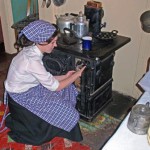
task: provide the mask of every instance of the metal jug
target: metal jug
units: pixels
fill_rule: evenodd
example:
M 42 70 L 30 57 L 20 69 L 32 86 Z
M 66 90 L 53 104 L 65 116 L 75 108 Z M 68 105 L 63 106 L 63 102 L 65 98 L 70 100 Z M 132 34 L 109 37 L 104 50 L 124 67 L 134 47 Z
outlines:
M 89 19 L 86 19 L 86 16 L 82 14 L 84 13 L 80 12 L 79 13 L 79 14 L 75 19 L 73 24 L 71 24 L 71 29 L 74 30 L 75 34 L 76 32 L 76 37 L 81 38 L 86 35 L 88 35 L 89 29 Z
M 133 133 L 141 135 L 147 134 L 148 129 L 150 124 L 150 110 L 149 103 L 149 102 L 145 104 L 147 105 L 139 104 L 138 104 L 134 106 L 133 107 L 131 111 L 131 114 L 130 114 L 127 126 Z

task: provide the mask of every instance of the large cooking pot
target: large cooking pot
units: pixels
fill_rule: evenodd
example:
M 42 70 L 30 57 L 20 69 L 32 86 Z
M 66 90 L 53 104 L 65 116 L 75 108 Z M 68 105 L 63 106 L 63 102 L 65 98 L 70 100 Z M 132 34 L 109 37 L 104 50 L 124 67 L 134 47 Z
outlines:
M 130 114 L 127 126 L 133 133 L 141 135 L 147 134 L 148 129 L 150 124 L 150 108 L 149 103 L 149 102 L 145 104 L 147 105 L 139 104 L 138 104 L 134 106 L 133 107 L 131 111 L 131 114 Z
M 71 14 L 65 13 L 67 14 L 62 15 L 58 16 L 60 15 L 56 15 L 56 23 L 59 28 L 61 33 L 64 33 L 64 28 L 69 28 L 70 30 L 70 25 L 74 23 L 75 16 Z

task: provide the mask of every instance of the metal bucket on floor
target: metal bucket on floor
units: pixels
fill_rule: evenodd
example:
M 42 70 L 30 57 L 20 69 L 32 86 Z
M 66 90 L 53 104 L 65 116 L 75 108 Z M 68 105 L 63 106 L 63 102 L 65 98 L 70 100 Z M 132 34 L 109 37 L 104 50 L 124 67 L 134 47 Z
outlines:
M 141 135 L 147 134 L 148 129 L 150 124 L 150 108 L 149 103 L 149 102 L 145 104 L 147 105 L 139 104 L 138 104 L 134 106 L 133 107 L 131 111 L 131 114 L 130 114 L 127 126 L 133 133 Z

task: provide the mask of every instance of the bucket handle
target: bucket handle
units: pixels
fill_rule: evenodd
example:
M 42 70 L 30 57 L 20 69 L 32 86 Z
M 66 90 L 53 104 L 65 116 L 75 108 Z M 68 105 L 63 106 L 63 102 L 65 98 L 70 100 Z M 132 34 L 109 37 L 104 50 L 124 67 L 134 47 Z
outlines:
M 138 122 L 138 120 L 134 118 L 133 121 L 134 119 L 134 127 L 136 127 Z
M 146 107 L 150 108 L 150 103 L 148 101 L 146 104 Z

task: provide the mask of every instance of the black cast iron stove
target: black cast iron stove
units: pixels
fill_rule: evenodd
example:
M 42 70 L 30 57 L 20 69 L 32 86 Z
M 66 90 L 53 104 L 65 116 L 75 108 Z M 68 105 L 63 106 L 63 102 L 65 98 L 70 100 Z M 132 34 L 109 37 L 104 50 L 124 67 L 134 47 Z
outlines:
M 43 58 L 44 65 L 46 69 L 54 75 L 57 75 L 64 74 L 68 71 L 73 69 L 75 70 L 79 68 L 84 65 L 86 65 L 86 68 L 80 79 L 76 80 L 74 84 L 77 88 L 79 92 L 78 96 L 77 97 L 77 105 L 76 107 L 80 114 L 81 118 L 88 121 L 92 121 L 96 116 L 108 103 L 112 101 L 112 84 L 113 78 L 112 78 L 114 62 L 115 51 L 130 41 L 130 38 L 121 36 L 117 36 L 117 38 L 110 42 L 106 43 L 102 43 L 94 38 L 92 51 L 82 51 L 81 49 L 81 45 L 80 40 L 77 44 L 71 45 L 66 45 L 62 42 L 61 37 L 58 41 L 58 47 L 54 49 L 54 51 L 50 54 L 45 54 Z
M 65 73 L 70 70 L 75 70 L 81 67 L 81 66 L 86 65 L 86 68 L 80 79 L 76 80 L 74 84 L 77 88 L 79 92 L 77 99 L 77 105 L 76 107 L 80 114 L 82 119 L 89 121 L 92 121 L 96 116 L 112 99 L 112 84 L 113 78 L 112 78 L 114 62 L 115 51 L 129 42 L 130 38 L 122 36 L 117 35 L 117 37 L 110 41 L 102 42 L 96 39 L 93 40 L 93 46 L 91 51 L 81 51 L 81 44 L 80 39 L 76 44 L 70 45 L 66 45 L 63 41 L 61 37 L 58 41 L 58 47 L 54 49 L 54 51 L 50 54 L 45 54 L 43 58 L 43 62 L 46 69 L 54 75 L 60 75 Z M 15 29 L 17 36 L 22 29 L 31 22 L 39 19 L 39 14 L 33 14 L 14 24 L 11 27 Z

